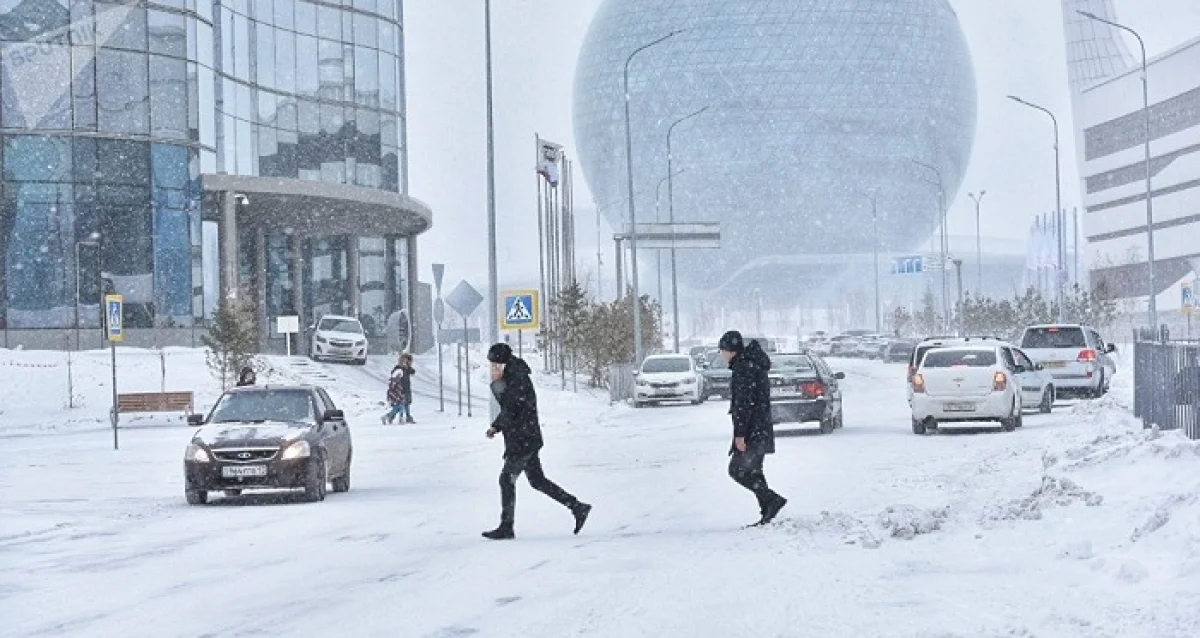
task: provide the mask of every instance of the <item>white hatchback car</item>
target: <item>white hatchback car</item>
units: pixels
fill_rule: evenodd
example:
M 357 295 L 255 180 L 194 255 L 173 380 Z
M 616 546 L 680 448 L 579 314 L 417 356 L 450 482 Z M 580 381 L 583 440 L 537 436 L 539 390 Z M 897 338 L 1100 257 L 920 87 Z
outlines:
M 998 421 L 1005 432 L 1023 426 L 1022 413 L 1026 406 L 1036 406 L 1045 413 L 1052 408 L 1055 392 L 1047 374 L 1019 350 L 1007 344 L 980 344 L 976 345 L 958 345 L 931 349 L 924 356 L 912 380 L 912 429 L 917 435 L 936 428 L 942 423 L 965 423 Z
M 358 365 L 366 364 L 369 345 L 362 324 L 357 318 L 345 316 L 326 315 L 314 326 L 310 327 L 313 333 L 310 356 L 314 361 L 329 360 L 351 362 Z
M 663 354 L 649 356 L 643 362 L 640 370 L 635 372 L 634 406 L 640 408 L 647 404 L 665 401 L 688 401 L 696 406 L 703 400 L 701 376 L 692 357 L 685 354 Z

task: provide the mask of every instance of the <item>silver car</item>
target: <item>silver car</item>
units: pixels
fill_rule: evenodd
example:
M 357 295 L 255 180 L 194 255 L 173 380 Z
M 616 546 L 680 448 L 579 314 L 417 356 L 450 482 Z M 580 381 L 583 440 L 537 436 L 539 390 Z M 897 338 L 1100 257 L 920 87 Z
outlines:
M 1020 342 L 1020 347 L 1034 362 L 1041 364 L 1052 377 L 1058 396 L 1077 396 L 1097 398 L 1107 393 L 1117 370 L 1114 354 L 1116 350 L 1115 345 L 1105 342 L 1096 330 L 1087 326 L 1075 324 L 1051 324 L 1026 327 Z

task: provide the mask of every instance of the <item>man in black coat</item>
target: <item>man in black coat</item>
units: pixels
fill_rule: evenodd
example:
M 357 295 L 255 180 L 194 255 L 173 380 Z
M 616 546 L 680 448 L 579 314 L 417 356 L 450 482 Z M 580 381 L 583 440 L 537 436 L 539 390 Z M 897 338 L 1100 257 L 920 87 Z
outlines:
M 733 422 L 734 438 L 730 451 L 729 474 L 736 482 L 754 493 L 759 503 L 761 518 L 755 525 L 764 525 L 772 521 L 788 501 L 768 487 L 763 468 L 765 456 L 775 452 L 773 425 L 771 420 L 769 371 L 771 366 L 770 359 L 756 340 L 746 344 L 738 331 L 729 331 L 719 341 L 719 350 L 732 371 L 730 412 Z
M 503 434 L 505 443 L 504 464 L 499 480 L 502 500 L 501 524 L 497 529 L 482 533 L 485 538 L 499 540 L 514 538 L 516 481 L 523 472 L 527 474 L 531 486 L 568 508 L 573 514 L 575 521 L 574 534 L 580 532 L 591 510 L 591 505 L 581 502 L 545 476 L 539 456 L 543 443 L 538 414 L 536 393 L 531 378 L 531 369 L 523 360 L 513 355 L 511 348 L 507 344 L 499 343 L 491 347 L 488 353 L 493 382 L 490 387 L 500 406 L 500 412 L 487 432 L 489 440 L 499 433 Z

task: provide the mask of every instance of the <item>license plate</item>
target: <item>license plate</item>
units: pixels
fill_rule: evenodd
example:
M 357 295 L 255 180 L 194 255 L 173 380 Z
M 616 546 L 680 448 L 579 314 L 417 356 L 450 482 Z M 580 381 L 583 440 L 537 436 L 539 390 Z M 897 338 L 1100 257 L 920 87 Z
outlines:
M 1067 362 L 1063 361 L 1048 361 L 1044 363 L 1044 367 L 1048 369 L 1051 368 L 1061 369 L 1066 367 Z
M 222 476 L 226 478 L 263 477 L 267 475 L 267 467 L 264 465 L 250 465 L 248 466 L 226 466 L 222 467 Z
M 954 402 L 949 402 L 944 405 L 944 410 L 947 412 L 971 412 L 975 411 L 976 407 L 974 403 Z
M 798 396 L 799 392 L 793 389 L 783 388 L 773 388 L 771 391 L 771 396 Z

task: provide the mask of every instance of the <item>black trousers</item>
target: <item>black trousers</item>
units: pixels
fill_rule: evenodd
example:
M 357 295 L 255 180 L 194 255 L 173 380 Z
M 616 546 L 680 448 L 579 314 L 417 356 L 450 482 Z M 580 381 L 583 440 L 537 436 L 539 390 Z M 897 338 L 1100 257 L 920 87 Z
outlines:
M 501 521 L 502 525 L 511 526 L 515 519 L 516 481 L 523 472 L 527 475 L 530 485 L 561 504 L 573 509 L 578 503 L 577 499 L 545 476 L 538 452 L 528 454 L 510 456 L 506 458 L 499 480 L 501 492 L 502 508 Z
M 779 495 L 769 488 L 763 469 L 765 454 L 751 450 L 740 452 L 734 450 L 731 456 L 728 470 L 731 478 L 740 485 L 753 492 L 759 502 L 760 512 L 764 511 L 767 504 L 779 498 Z

